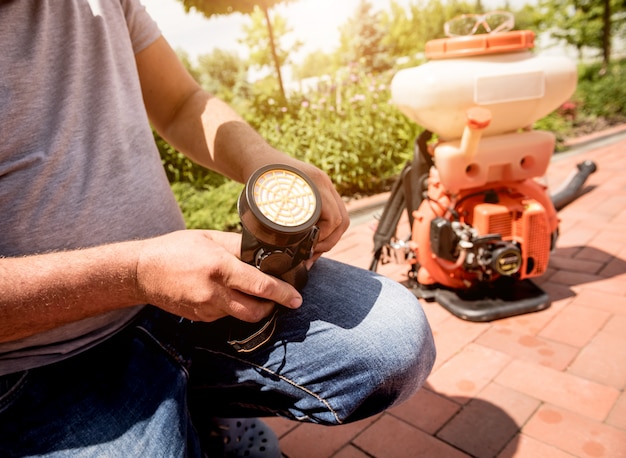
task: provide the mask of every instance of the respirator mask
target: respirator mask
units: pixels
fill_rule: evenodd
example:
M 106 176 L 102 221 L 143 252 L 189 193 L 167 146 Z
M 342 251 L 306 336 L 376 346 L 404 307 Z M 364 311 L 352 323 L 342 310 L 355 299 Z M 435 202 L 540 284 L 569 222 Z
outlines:
M 273 164 L 261 168 L 252 174 L 239 197 L 238 210 L 242 226 L 241 260 L 266 273 L 289 283 L 299 290 L 304 287 L 308 279 L 307 261 L 312 257 L 319 234 L 318 222 L 321 212 L 321 200 L 317 188 L 307 175 L 291 166 L 279 164 Z M 277 306 L 273 313 L 266 319 L 259 323 L 249 323 L 239 322 L 231 331 L 228 343 L 240 352 L 250 352 L 262 345 L 270 338 L 274 331 L 279 308 Z

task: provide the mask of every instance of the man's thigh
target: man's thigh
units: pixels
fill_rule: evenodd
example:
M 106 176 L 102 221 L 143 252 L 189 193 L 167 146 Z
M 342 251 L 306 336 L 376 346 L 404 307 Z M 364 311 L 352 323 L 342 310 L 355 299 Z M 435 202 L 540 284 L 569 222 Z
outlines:
M 202 324 L 194 323 L 191 333 L 194 347 L 190 374 L 190 407 L 195 420 L 205 411 L 211 411 L 219 416 L 277 415 L 325 424 L 340 424 L 375 414 L 408 397 L 423 383 L 433 365 L 435 354 L 431 331 L 419 303 L 411 292 L 399 284 L 376 274 L 322 258 L 311 270 L 308 285 L 303 289 L 304 302 L 301 309 L 281 311 L 274 336 L 268 344 L 251 353 L 238 353 L 226 343 L 228 331 L 223 328 L 224 323 Z
M 28 456 L 33 455 L 78 457 L 83 456 L 186 456 L 200 456 L 194 434 L 190 427 L 186 407 L 186 393 L 187 377 L 183 368 L 144 330 L 132 327 L 99 346 L 66 361 L 13 376 L 14 383 L 0 400 L 0 456 Z

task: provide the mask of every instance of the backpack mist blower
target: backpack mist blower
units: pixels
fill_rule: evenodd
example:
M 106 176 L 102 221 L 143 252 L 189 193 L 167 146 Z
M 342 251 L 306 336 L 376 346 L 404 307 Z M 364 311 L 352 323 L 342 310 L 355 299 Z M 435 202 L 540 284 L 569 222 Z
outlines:
M 410 265 L 409 285 L 418 297 L 435 301 L 458 317 L 472 321 L 487 321 L 545 309 L 550 305 L 550 298 L 531 279 L 545 273 L 558 236 L 557 211 L 576 198 L 588 177 L 597 168 L 592 161 L 582 162 L 558 192 L 551 195 L 541 180 L 546 172 L 555 147 L 555 134 L 528 127 L 557 108 L 573 94 L 577 83 L 576 64 L 564 57 L 543 57 L 532 53 L 535 33 L 525 30 L 513 32 L 513 15 L 498 11 L 480 15 L 463 15 L 446 23 L 445 30 L 449 38 L 433 40 L 426 44 L 427 64 L 402 70 L 394 76 L 391 86 L 393 102 L 409 119 L 426 128 L 416 141 L 414 157 L 405 167 L 385 206 L 374 237 L 374 252 L 371 271 L 399 250 Z M 396 228 L 404 210 L 408 212 L 411 234 L 408 240 L 395 239 Z M 474 35 L 482 27 L 486 33 Z

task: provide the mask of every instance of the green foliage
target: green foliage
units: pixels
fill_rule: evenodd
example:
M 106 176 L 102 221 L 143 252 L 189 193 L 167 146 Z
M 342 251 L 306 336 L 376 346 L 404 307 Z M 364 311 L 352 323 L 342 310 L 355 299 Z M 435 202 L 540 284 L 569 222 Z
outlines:
M 237 98 L 248 98 L 250 90 L 250 84 L 246 81 L 248 68 L 247 62 L 242 59 L 236 52 L 216 49 L 209 54 L 199 56 L 197 67 L 193 69 L 192 75 L 205 90 L 213 94 L 230 103 Z
M 211 188 L 223 185 L 227 179 L 217 173 L 197 165 L 162 139 L 159 134 L 153 131 L 153 135 L 167 176 L 170 183 L 177 182 L 181 182 L 188 183 L 199 189 L 204 188 Z
M 577 89 L 571 100 L 566 102 L 557 110 L 535 123 L 534 128 L 554 132 L 557 137 L 557 150 L 564 149 L 564 140 L 580 135 L 585 135 L 614 124 L 626 122 L 626 88 L 623 83 L 626 79 L 626 60 L 611 62 L 604 74 L 600 74 L 601 63 L 596 63 L 580 66 Z
M 405 8 L 394 0 L 390 0 L 390 12 L 383 12 L 381 16 L 381 21 L 388 33 L 384 39 L 385 44 L 393 56 L 412 56 L 423 51 L 423 47 L 422 28 L 415 26 L 414 19 L 419 20 L 420 18 L 414 16 L 413 13 L 415 6 L 411 5 L 408 13 Z
M 601 116 L 609 118 L 616 118 L 626 120 L 626 78 L 626 59 L 609 64 L 605 72 L 600 73 L 601 63 L 596 63 L 581 67 L 579 74 L 579 81 L 577 91 L 577 99 L 580 100 L 579 113 L 584 116 L 595 117 Z
M 267 40 L 259 42 L 255 42 L 253 45 L 259 47 L 256 51 L 253 49 L 254 58 L 258 61 L 266 56 L 262 51 L 264 45 L 268 47 L 271 58 L 261 63 L 266 66 L 272 61 L 275 70 L 280 92 L 283 99 L 285 99 L 285 93 L 281 71 L 281 59 L 286 60 L 288 53 L 281 54 L 281 50 L 277 45 L 274 28 L 269 13 L 270 9 L 280 3 L 288 3 L 293 0 L 180 0 L 183 4 L 187 12 L 193 7 L 207 17 L 222 14 L 230 14 L 236 12 L 253 15 L 253 21 L 256 20 L 254 16 L 262 17 L 265 21 L 267 32 Z M 279 27 L 278 32 L 286 30 L 286 22 L 275 19 Z
M 393 61 L 384 42 L 386 31 L 380 19 L 380 12 L 372 11 L 372 4 L 365 0 L 361 0 L 354 15 L 341 29 L 341 50 L 343 57 L 343 64 L 357 63 L 368 72 L 381 72 L 391 69 Z
M 189 57 L 188 53 L 181 49 L 177 49 L 176 52 L 178 57 L 183 65 L 189 73 L 196 81 L 200 82 L 201 78 L 203 77 L 202 70 L 195 68 Z
M 301 64 L 292 66 L 294 79 L 301 80 L 306 78 L 320 76 L 334 73 L 337 68 L 337 64 L 333 56 L 320 50 L 316 50 L 315 52 L 309 53 Z
M 186 12 L 193 8 L 208 17 L 215 15 L 226 14 L 231 14 L 237 12 L 245 14 L 251 14 L 257 6 L 263 9 L 268 9 L 280 3 L 288 3 L 293 0 L 178 0 L 184 5 Z
M 331 79 L 320 81 L 317 90 L 291 96 L 288 104 L 281 104 L 270 98 L 266 100 L 264 105 L 256 105 L 257 111 L 248 114 L 247 120 L 275 147 L 304 161 L 314 164 L 331 176 L 339 192 L 346 196 L 380 192 L 386 187 L 412 153 L 412 143 L 419 129 L 390 104 L 389 83 L 391 73 L 375 75 L 365 73 L 360 67 L 352 66 Z
M 158 133 L 154 132 L 155 141 L 160 153 L 162 162 L 173 191 L 185 219 L 187 227 L 191 229 L 200 229 L 233 230 L 237 229 L 239 220 L 236 208 L 236 203 L 238 195 L 243 186 L 215 172 L 206 169 L 192 162 L 162 139 Z
M 244 186 L 230 180 L 220 186 L 210 189 L 199 189 L 189 183 L 177 182 L 172 183 L 172 189 L 185 218 L 187 229 L 211 229 L 231 231 L 238 229 L 239 223 L 239 217 L 237 211 L 237 199 Z
M 567 134 L 572 131 L 574 120 L 572 117 L 564 116 L 563 113 L 557 110 L 534 123 L 534 129 L 546 131 L 554 133 L 556 137 L 556 150 L 561 151 L 565 149 L 565 142 L 567 138 Z
M 623 36 L 626 26 L 626 16 L 624 12 L 624 0 L 540 0 L 534 11 L 534 21 L 536 29 L 541 32 L 548 31 L 551 36 L 576 48 L 581 56 L 583 48 L 598 49 L 603 56 L 606 67 L 609 61 L 611 36 Z
M 473 2 L 462 1 L 420 0 L 403 7 L 397 0 L 389 0 L 389 10 L 372 11 L 372 3 L 362 2 L 353 15 L 341 28 L 341 35 L 338 49 L 333 53 L 326 54 L 321 51 L 316 51 L 307 56 L 302 64 L 294 68 L 294 75 L 299 78 L 332 74 L 342 67 L 351 63 L 358 63 L 368 71 L 376 72 L 398 67 L 397 60 L 402 59 L 402 66 L 415 65 L 423 62 L 423 53 L 426 42 L 443 36 L 443 26 L 444 22 L 459 14 L 480 11 Z
M 413 66 L 422 63 L 426 43 L 431 40 L 444 37 L 444 23 L 455 16 L 466 13 L 477 13 L 482 12 L 482 6 L 473 2 L 461 1 L 423 0 L 412 2 L 406 8 L 395 0 L 390 0 L 390 7 L 388 11 L 384 11 L 381 16 L 381 22 L 386 32 L 383 42 L 387 50 L 392 57 L 407 62 L 403 65 Z
M 267 28 L 265 16 L 261 9 L 257 9 L 250 16 L 251 22 L 243 26 L 244 37 L 240 41 L 247 46 L 250 51 L 250 63 L 260 68 L 265 67 L 273 63 L 272 49 L 268 45 L 270 41 L 269 33 L 269 29 Z M 292 31 L 284 17 L 278 14 L 272 14 L 272 26 L 273 40 L 276 47 L 275 51 L 278 65 L 282 66 L 288 63 L 290 54 L 297 51 L 302 44 L 299 42 L 287 43 L 288 36 Z

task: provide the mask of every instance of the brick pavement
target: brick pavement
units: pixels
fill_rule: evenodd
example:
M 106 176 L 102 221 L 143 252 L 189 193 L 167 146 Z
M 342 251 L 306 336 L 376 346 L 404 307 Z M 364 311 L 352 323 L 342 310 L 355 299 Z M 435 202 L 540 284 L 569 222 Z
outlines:
M 552 306 L 543 311 L 485 323 L 469 322 L 456 318 L 436 303 L 422 302 L 434 332 L 438 353 L 436 365 L 424 388 L 408 401 L 373 418 L 348 425 L 333 427 L 296 423 L 283 419 L 267 419 L 280 438 L 283 454 L 289 458 L 434 457 L 604 457 L 609 458 L 626 457 L 626 205 L 626 126 L 621 126 L 607 139 L 582 139 L 575 146 L 576 153 L 561 153 L 551 162 L 547 180 L 553 188 L 570 174 L 576 163 L 589 158 L 597 163 L 599 170 L 587 182 L 590 191 L 560 212 L 561 233 L 547 273 L 537 281 L 552 299 Z M 370 262 L 374 219 L 366 214 L 350 228 L 329 257 L 367 268 Z M 406 280 L 407 266 L 388 264 L 380 272 L 399 281 Z M 369 202 L 384 202 L 384 195 L 353 204 L 353 214 Z

